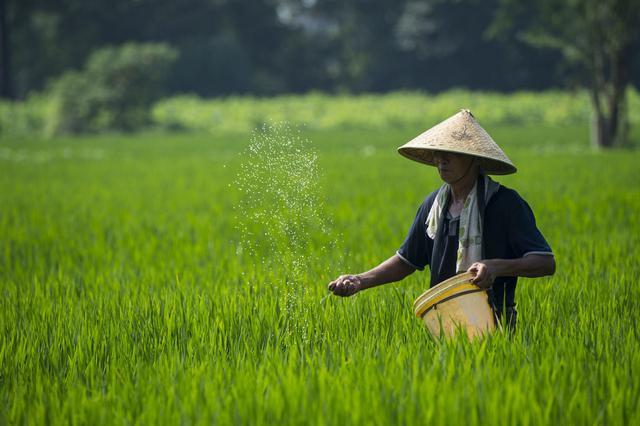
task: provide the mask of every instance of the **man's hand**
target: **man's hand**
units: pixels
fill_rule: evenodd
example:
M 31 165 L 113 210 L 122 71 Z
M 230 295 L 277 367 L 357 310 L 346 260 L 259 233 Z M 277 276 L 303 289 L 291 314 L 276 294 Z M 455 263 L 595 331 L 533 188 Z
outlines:
M 495 269 L 492 264 L 491 260 L 482 260 L 474 263 L 468 268 L 467 272 L 471 273 L 474 277 L 471 282 L 484 289 L 487 289 L 491 287 L 496 277 Z
M 362 280 L 358 275 L 342 275 L 335 280 L 330 282 L 328 286 L 329 291 L 333 291 L 334 295 L 346 297 L 350 296 L 354 294 L 363 289 Z

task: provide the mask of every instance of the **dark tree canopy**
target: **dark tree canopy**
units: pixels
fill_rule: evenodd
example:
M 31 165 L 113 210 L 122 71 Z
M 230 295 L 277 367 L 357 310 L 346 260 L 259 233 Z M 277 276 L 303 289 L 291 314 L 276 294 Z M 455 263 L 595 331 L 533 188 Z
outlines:
M 635 0 L 536 0 L 524 3 L 516 0 L 501 0 L 497 17 L 494 21 L 492 31 L 497 34 L 515 30 L 517 35 L 533 46 L 551 49 L 561 52 L 565 65 L 571 68 L 577 84 L 588 88 L 593 109 L 592 136 L 594 145 L 604 147 L 625 144 L 627 135 L 626 104 L 626 90 L 632 79 L 634 60 L 640 46 L 640 2 Z
M 205 97 L 240 93 L 267 94 L 305 92 L 311 90 L 361 92 L 417 89 L 435 92 L 457 87 L 475 89 L 505 91 L 560 87 L 572 82 L 573 66 L 561 63 L 563 51 L 538 49 L 521 36 L 520 29 L 539 24 L 513 5 L 530 3 L 493 0 L 250 0 L 0 0 L 0 46 L 2 50 L 0 72 L 3 96 L 25 97 L 32 91 L 42 90 L 50 80 L 71 69 L 79 69 L 95 49 L 127 42 L 164 42 L 177 49 L 180 54 L 166 83 L 169 93 L 191 92 Z M 627 54 L 631 81 L 637 85 L 640 73 L 636 49 Z M 500 5 L 502 28 L 499 37 L 490 37 L 489 30 Z M 564 2 L 553 0 L 550 7 Z M 589 5 L 602 2 L 585 0 Z M 570 5 L 581 1 L 570 0 Z

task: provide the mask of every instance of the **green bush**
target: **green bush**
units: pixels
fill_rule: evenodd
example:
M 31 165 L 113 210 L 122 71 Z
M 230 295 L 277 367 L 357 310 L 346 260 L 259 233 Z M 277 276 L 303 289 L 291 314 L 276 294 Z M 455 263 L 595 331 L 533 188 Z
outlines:
M 49 118 L 52 114 L 53 104 L 50 98 L 42 94 L 33 94 L 26 100 L 17 102 L 9 101 L 0 101 L 0 135 L 5 136 L 14 136 L 42 134 L 46 132 L 47 123 Z
M 286 121 L 293 124 L 303 124 L 312 129 L 380 129 L 410 127 L 420 128 L 446 118 L 462 108 L 470 108 L 484 125 L 588 125 L 591 111 L 587 92 L 546 91 L 542 92 L 519 92 L 508 94 L 455 90 L 436 95 L 414 92 L 399 92 L 380 95 L 329 95 L 316 93 L 305 95 L 287 95 L 265 98 L 242 96 L 213 99 L 204 99 L 194 96 L 179 96 L 161 100 L 154 105 L 152 113 L 155 123 L 167 129 L 184 129 L 209 132 L 231 131 L 240 132 L 250 131 L 265 121 Z M 631 126 L 640 125 L 640 96 L 631 88 L 628 92 L 629 119 Z
M 149 105 L 158 92 L 145 95 L 141 86 L 132 87 L 127 93 L 117 89 L 107 90 L 110 86 L 105 83 L 97 84 L 83 72 L 67 73 L 58 80 L 56 89 L 65 94 L 34 95 L 22 102 L 0 102 L 0 135 L 71 133 L 97 131 L 108 129 L 137 129 L 150 123 L 149 110 L 155 126 L 165 130 L 221 133 L 250 131 L 265 122 L 286 121 L 292 124 L 304 124 L 307 128 L 319 130 L 354 129 L 422 128 L 447 117 L 463 107 L 470 108 L 482 123 L 487 125 L 558 126 L 573 125 L 588 126 L 591 112 L 588 96 L 585 92 L 570 92 L 554 91 L 505 94 L 457 90 L 435 95 L 412 92 L 351 96 L 314 93 L 305 95 L 284 95 L 268 98 L 241 96 L 213 99 L 204 99 L 194 96 L 178 96 L 161 100 Z M 633 129 L 640 127 L 640 94 L 631 88 L 628 93 L 629 123 Z M 119 97 L 114 99 L 114 93 L 119 93 Z
M 56 134 L 98 132 L 108 130 L 135 130 L 150 123 L 149 110 L 152 103 L 159 99 L 166 75 L 177 54 L 174 49 L 165 44 L 150 43 L 146 44 L 128 43 L 119 47 L 108 47 L 97 50 L 90 56 L 84 68 L 80 71 L 69 71 L 53 82 L 49 89 L 49 93 L 55 106 L 49 131 Z

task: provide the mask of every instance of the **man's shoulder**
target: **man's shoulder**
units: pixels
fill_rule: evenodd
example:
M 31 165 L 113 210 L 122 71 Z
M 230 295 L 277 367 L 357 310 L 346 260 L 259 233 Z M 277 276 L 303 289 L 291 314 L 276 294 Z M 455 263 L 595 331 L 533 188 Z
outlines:
M 499 189 L 489 201 L 486 206 L 487 217 L 491 217 L 497 222 L 502 223 L 505 221 L 509 221 L 515 217 L 521 217 L 521 215 L 528 215 L 533 214 L 533 212 L 527 201 L 515 190 L 501 185 Z
M 512 206 L 515 204 L 522 203 L 524 200 L 517 191 L 511 188 L 505 186 L 501 184 L 498 190 L 491 198 L 487 206 L 492 205 L 497 207 L 501 207 Z
M 433 204 L 438 193 L 440 188 L 436 189 L 425 197 L 421 204 L 421 208 L 423 208 L 429 210 Z
M 428 215 L 429 212 L 435 200 L 436 196 L 438 192 L 438 188 L 425 197 L 419 206 L 417 214 L 418 218 L 419 217 L 424 221 Z

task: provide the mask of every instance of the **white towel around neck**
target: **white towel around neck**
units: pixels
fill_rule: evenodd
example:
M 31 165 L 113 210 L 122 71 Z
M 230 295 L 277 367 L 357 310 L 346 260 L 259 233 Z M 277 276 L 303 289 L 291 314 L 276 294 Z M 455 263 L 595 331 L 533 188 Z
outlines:
M 458 245 L 456 265 L 456 272 L 460 273 L 465 271 L 475 262 L 482 260 L 482 252 L 483 228 L 481 223 L 477 195 L 477 181 L 476 183 L 466 198 L 460 216 L 458 239 Z M 451 193 L 450 185 L 445 183 L 439 190 L 426 220 L 427 234 L 431 239 L 435 240 L 438 230 L 438 225 L 443 214 L 448 213 L 443 210 L 447 200 Z M 500 184 L 494 181 L 484 174 L 485 204 L 498 191 Z

